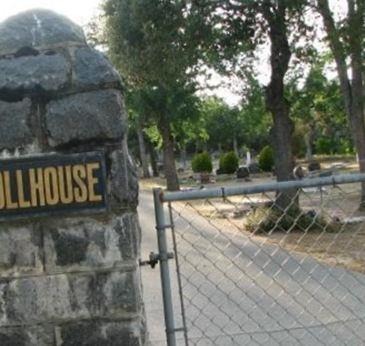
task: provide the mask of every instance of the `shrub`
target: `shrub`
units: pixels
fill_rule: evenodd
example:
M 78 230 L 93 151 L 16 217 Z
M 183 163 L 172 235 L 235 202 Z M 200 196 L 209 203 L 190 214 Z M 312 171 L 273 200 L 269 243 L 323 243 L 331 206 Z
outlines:
M 316 152 L 319 154 L 323 154 L 327 155 L 334 154 L 334 150 L 335 144 L 332 138 L 325 137 L 321 137 L 316 140 L 315 145 Z
M 196 154 L 193 158 L 192 163 L 192 168 L 193 172 L 198 173 L 202 173 L 204 172 L 211 173 L 213 168 L 212 163 L 210 156 L 207 152 L 203 152 L 203 153 Z
M 265 146 L 261 151 L 259 155 L 259 163 L 260 169 L 266 172 L 270 172 L 273 170 L 274 164 L 274 154 L 273 149 L 269 146 Z
M 228 174 L 232 174 L 236 172 L 239 166 L 239 159 L 236 154 L 232 151 L 221 156 L 219 162 L 219 168 L 223 173 Z

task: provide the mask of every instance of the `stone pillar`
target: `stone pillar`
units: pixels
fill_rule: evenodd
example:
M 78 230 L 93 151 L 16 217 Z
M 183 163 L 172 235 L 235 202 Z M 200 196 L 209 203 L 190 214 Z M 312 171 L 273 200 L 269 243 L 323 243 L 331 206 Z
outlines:
M 70 215 L 0 221 L 0 345 L 24 346 L 67 345 L 81 345 L 104 346 L 145 344 L 145 325 L 138 263 L 140 244 L 140 231 L 136 210 L 138 195 L 137 177 L 126 144 L 126 114 L 123 102 L 120 77 L 103 55 L 87 46 L 82 30 L 69 20 L 50 11 L 34 10 L 12 17 L 0 24 L 0 159 L 59 153 L 68 154 L 101 150 L 105 152 L 107 169 L 107 193 L 109 208 L 106 213 L 74 216 Z

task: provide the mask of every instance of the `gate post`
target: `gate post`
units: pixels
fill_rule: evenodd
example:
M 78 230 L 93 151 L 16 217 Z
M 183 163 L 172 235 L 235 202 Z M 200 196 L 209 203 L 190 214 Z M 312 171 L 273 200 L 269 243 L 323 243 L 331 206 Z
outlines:
M 45 346 L 100 346 L 104 345 L 123 346 L 129 345 L 140 346 L 147 344 L 139 264 L 140 248 L 140 231 L 137 214 L 138 190 L 137 174 L 127 148 L 127 123 L 120 77 L 104 55 L 88 46 L 82 29 L 64 17 L 49 10 L 29 10 L 0 23 L 0 345 Z
M 172 227 L 171 225 L 167 225 L 165 221 L 164 207 L 161 199 L 162 189 L 153 189 L 155 215 L 159 254 L 160 271 L 162 290 L 165 323 L 167 342 L 168 346 L 175 346 L 176 344 L 175 328 L 173 307 L 169 266 L 168 262 L 169 260 L 166 235 L 166 228 Z

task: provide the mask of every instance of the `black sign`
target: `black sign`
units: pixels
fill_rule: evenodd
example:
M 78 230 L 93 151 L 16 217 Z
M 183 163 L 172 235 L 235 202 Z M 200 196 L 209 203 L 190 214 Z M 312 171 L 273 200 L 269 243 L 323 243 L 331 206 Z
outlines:
M 60 214 L 99 211 L 106 211 L 106 175 L 104 154 L 100 152 L 93 152 L 69 155 L 51 155 L 8 160 L 0 160 L 0 219 L 4 220 L 10 217 L 17 217 L 40 216 L 46 214 Z

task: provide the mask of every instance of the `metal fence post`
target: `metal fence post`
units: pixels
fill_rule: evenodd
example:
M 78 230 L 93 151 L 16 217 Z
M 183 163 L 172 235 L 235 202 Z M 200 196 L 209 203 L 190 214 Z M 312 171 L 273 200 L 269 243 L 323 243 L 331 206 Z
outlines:
M 166 226 L 163 204 L 161 200 L 162 189 L 153 189 L 154 203 L 156 227 L 158 238 L 159 259 L 162 290 L 166 331 L 167 342 L 168 346 L 176 346 L 175 328 L 174 319 L 172 298 L 170 277 L 169 270 L 166 231 L 167 224 Z

